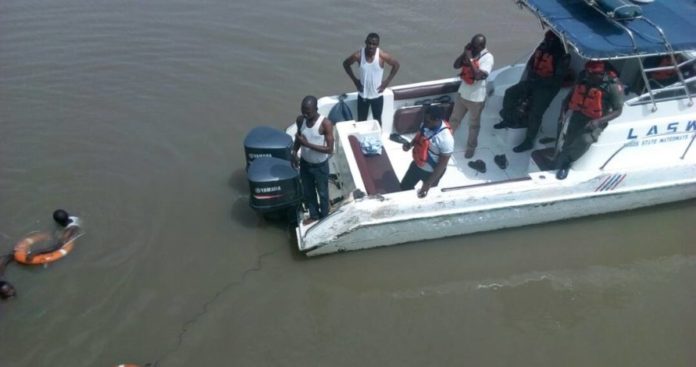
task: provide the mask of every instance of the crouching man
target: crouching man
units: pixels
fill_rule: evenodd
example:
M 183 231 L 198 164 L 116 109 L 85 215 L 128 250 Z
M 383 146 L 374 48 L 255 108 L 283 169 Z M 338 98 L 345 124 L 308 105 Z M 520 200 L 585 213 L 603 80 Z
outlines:
M 424 182 L 418 192 L 418 196 L 422 198 L 426 196 L 430 188 L 437 185 L 445 171 L 450 157 L 454 150 L 454 140 L 449 123 L 443 120 L 441 109 L 430 105 L 425 107 L 424 120 L 420 127 L 419 131 L 411 142 L 402 144 L 405 152 L 413 148 L 413 160 L 400 183 L 401 191 L 413 189 L 419 181 Z
M 585 69 L 580 75 L 578 83 L 564 103 L 565 109 L 561 116 L 561 121 L 565 121 L 561 133 L 562 139 L 560 151 L 556 157 L 557 179 L 562 180 L 567 177 L 571 164 L 582 156 L 597 139 L 608 124 L 608 122 L 621 114 L 623 103 L 623 91 L 615 73 L 609 70 L 604 61 L 587 61 Z

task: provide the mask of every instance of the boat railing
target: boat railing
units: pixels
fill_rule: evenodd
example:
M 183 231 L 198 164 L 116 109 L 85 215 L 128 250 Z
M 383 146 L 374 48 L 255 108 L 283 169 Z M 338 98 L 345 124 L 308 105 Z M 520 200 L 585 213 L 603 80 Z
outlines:
M 646 92 L 627 101 L 626 104 L 632 106 L 642 104 L 648 101 L 653 102 L 660 102 L 679 99 L 683 99 L 686 95 L 683 93 L 678 93 L 684 91 L 684 85 L 690 92 L 690 84 L 696 84 L 696 76 L 684 80 L 683 84 L 679 80 L 673 84 L 652 89 L 652 94 Z M 696 61 L 696 59 L 692 59 L 691 62 Z
M 660 70 L 674 70 L 680 81 L 672 86 L 675 88 L 684 90 L 685 94 L 689 100 L 689 106 L 693 106 L 693 98 L 691 93 L 685 80 L 675 53 L 662 28 L 646 17 L 639 15 L 632 17 L 618 19 L 615 17 L 616 13 L 603 10 L 595 1 L 588 1 L 587 4 L 604 16 L 616 26 L 624 31 L 630 38 L 635 52 L 638 56 L 639 65 L 643 81 L 649 98 L 652 104 L 652 112 L 658 111 L 656 102 L 660 101 L 655 98 L 655 94 L 663 89 L 661 88 L 653 89 L 648 78 L 647 73 Z M 640 56 L 633 32 L 629 27 L 622 23 L 622 21 L 642 21 L 654 28 L 662 40 L 666 52 L 672 64 L 654 68 L 645 68 L 643 64 L 644 56 Z
M 685 158 L 688 152 L 692 146 L 696 137 L 696 133 L 694 133 L 691 138 L 690 142 L 687 146 L 684 152 L 680 158 L 682 160 Z

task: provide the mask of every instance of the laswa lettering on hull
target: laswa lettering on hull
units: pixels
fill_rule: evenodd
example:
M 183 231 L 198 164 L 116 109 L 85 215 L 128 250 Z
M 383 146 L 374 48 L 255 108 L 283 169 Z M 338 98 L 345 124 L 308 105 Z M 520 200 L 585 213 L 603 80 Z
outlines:
M 629 128 L 627 139 L 628 140 L 643 138 L 647 138 L 653 136 L 669 134 L 691 132 L 696 132 L 696 120 L 690 120 L 692 121 L 675 122 L 664 124 L 651 125 L 646 131 L 642 129 Z

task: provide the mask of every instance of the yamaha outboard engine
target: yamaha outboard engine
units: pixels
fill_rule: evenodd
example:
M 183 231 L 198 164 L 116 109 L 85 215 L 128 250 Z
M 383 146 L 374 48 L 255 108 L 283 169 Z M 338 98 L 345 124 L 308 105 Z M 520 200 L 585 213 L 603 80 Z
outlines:
M 249 168 L 249 164 L 255 159 L 261 157 L 274 157 L 290 161 L 292 158 L 292 151 L 293 142 L 292 137 L 283 131 L 269 127 L 261 126 L 253 129 L 248 133 L 244 141 L 244 145 L 247 168 Z
M 287 218 L 292 220 L 296 215 L 296 210 L 300 205 L 302 198 L 302 189 L 300 184 L 299 173 L 292 165 L 290 161 L 272 157 L 261 157 L 252 161 L 248 168 L 247 175 L 250 191 L 250 204 L 251 208 L 267 216 L 287 215 Z
M 268 218 L 287 216 L 289 220 L 296 220 L 296 211 L 302 201 L 302 192 L 298 170 L 291 164 L 293 139 L 283 131 L 268 127 L 256 127 L 247 134 L 244 144 L 247 167 L 247 176 L 250 192 L 250 207 Z

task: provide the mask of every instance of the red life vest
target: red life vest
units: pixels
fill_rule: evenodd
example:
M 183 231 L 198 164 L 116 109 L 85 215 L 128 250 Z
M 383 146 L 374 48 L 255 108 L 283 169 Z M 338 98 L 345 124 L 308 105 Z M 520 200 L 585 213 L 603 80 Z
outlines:
M 422 123 L 419 130 L 414 139 L 412 155 L 415 162 L 418 167 L 422 167 L 429 162 L 434 167 L 435 162 L 429 156 L 431 141 L 435 136 L 445 129 L 452 130 L 450 125 L 448 121 L 443 120 L 445 126 L 436 131 L 430 136 L 425 136 L 425 127 Z
M 607 76 L 600 86 L 589 86 L 584 83 L 577 84 L 574 89 L 567 108 L 570 110 L 579 112 L 592 119 L 596 119 L 601 117 L 604 115 L 603 106 L 604 98 L 611 83 L 615 82 L 615 73 L 611 72 L 607 72 Z
M 676 75 L 675 69 L 670 69 L 666 70 L 655 71 L 650 73 L 650 78 L 654 80 L 659 81 L 670 79 Z M 664 56 L 661 60 L 658 66 L 659 67 L 672 66 L 671 58 L 668 56 Z
M 480 64 L 479 63 L 479 59 L 486 53 L 482 53 L 476 58 L 471 60 L 471 65 L 462 65 L 462 68 L 460 74 L 461 79 L 467 84 L 472 85 L 476 81 L 475 78 L 473 65 L 478 69 Z
M 532 68 L 535 74 L 542 78 L 548 78 L 554 75 L 554 57 L 552 53 L 546 52 L 541 50 L 537 50 L 534 55 L 534 59 Z

